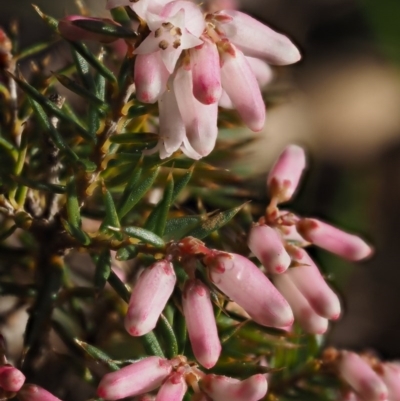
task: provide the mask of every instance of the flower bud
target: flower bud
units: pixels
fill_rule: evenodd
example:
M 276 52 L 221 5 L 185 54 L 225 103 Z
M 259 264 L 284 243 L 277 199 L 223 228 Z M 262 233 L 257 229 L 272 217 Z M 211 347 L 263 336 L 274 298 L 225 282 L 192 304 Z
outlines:
M 220 48 L 221 66 L 221 76 L 222 86 L 231 100 L 247 127 L 256 132 L 261 131 L 264 127 L 266 115 L 265 112 L 265 106 L 258 83 L 249 63 L 243 53 L 231 43 L 224 43 Z
M 214 313 L 210 297 L 210 291 L 200 280 L 194 279 L 186 282 L 183 292 L 183 298 L 182 303 L 188 332 L 194 355 L 201 365 L 208 369 L 214 366 L 218 360 L 221 350 L 221 346 L 217 330 Z
M 158 388 L 171 372 L 172 368 L 171 363 L 167 360 L 156 356 L 152 356 L 143 359 L 137 362 L 127 366 L 117 371 L 106 374 L 102 379 L 97 390 L 97 395 L 106 400 L 117 400 L 123 398 L 142 394 Z
M 274 275 L 273 281 L 276 287 L 288 302 L 293 312 L 295 319 L 306 332 L 313 334 L 324 334 L 328 328 L 328 320 L 318 315 L 310 305 L 306 299 L 294 284 L 289 275 L 285 273 L 280 275 Z
M 18 393 L 18 400 L 23 401 L 62 401 L 56 397 L 46 390 L 38 386 L 31 384 L 25 384 Z
M 372 254 L 372 249 L 367 243 L 357 236 L 345 232 L 316 219 L 301 219 L 297 224 L 297 228 L 300 234 L 307 240 L 320 247 L 351 261 L 358 261 L 368 257 Z
M 8 365 L 0 367 L 0 387 L 6 391 L 11 392 L 18 392 L 21 388 L 25 381 L 25 377 L 22 372 L 14 367 Z
M 382 380 L 367 363 L 367 362 L 354 352 L 346 351 L 342 351 L 338 367 L 341 376 L 358 394 L 363 400 L 374 401 L 385 401 L 388 397 L 388 389 Z
M 117 26 L 112 20 L 100 18 L 85 17 L 78 15 L 71 15 L 65 17 L 60 20 L 58 25 L 58 29 L 60 33 L 65 39 L 73 41 L 83 40 L 87 40 L 96 41 L 104 43 L 109 43 L 117 40 L 119 38 L 90 31 L 82 28 L 74 24 L 74 21 L 84 21 L 98 23 L 105 22 Z
M 261 374 L 256 374 L 243 381 L 224 376 L 212 375 L 206 375 L 200 383 L 202 390 L 211 397 L 213 401 L 257 401 L 264 397 L 267 391 L 268 385 L 265 376 Z
M 176 276 L 172 264 L 166 260 L 160 260 L 144 270 L 138 279 L 132 291 L 127 314 L 125 320 L 125 327 L 132 336 L 140 336 L 148 333 L 155 328 L 157 321 L 174 289 L 176 281 Z
M 210 269 L 210 276 L 213 282 L 218 288 L 247 312 L 255 322 L 265 326 L 280 327 L 290 326 L 293 322 L 293 314 L 287 302 L 271 283 L 261 270 L 248 259 L 240 255 L 221 252 L 216 251 L 204 259 L 205 263 Z
M 156 397 L 156 401 L 182 401 L 183 398 L 187 390 L 187 385 L 184 378 L 182 374 L 177 372 L 171 374 L 161 387 Z
M 289 255 L 286 251 L 283 244 L 282 239 L 277 231 L 267 225 L 254 225 L 251 230 L 248 240 L 248 246 L 253 253 L 260 261 L 269 273 L 282 273 L 287 270 L 291 262 L 291 259 Z
M 302 173 L 306 165 L 306 162 L 304 150 L 300 147 L 296 145 L 288 145 L 279 157 L 271 169 L 267 178 L 267 185 L 270 190 L 271 196 L 277 198 L 281 202 L 285 202 L 291 199 L 298 185 Z
M 226 16 L 225 23 L 218 24 L 218 29 L 224 33 L 229 40 L 248 56 L 264 59 L 270 64 L 283 65 L 295 63 L 300 60 L 301 56 L 298 50 L 290 40 L 285 36 L 274 31 L 265 25 L 251 17 L 241 12 L 234 10 L 224 10 L 215 14 L 218 16 Z
M 290 269 L 285 273 L 289 275 L 292 281 L 301 293 L 307 300 L 311 306 L 317 313 L 319 315 L 328 319 L 335 320 L 339 318 L 341 310 L 340 302 L 337 296 L 326 283 L 314 262 L 304 250 L 299 248 L 298 251 L 298 258 L 296 255 L 296 262 L 301 265 Z
M 209 40 L 205 38 L 203 44 L 190 50 L 190 57 L 192 69 L 193 83 L 193 95 L 198 101 L 206 105 L 218 102 L 222 92 L 219 55 L 218 50 L 215 44 Z

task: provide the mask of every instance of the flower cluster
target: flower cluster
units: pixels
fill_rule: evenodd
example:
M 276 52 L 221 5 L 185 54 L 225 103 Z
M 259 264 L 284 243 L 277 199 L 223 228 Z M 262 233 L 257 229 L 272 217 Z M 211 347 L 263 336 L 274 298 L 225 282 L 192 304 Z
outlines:
M 160 388 L 156 397 L 155 401 L 181 401 L 190 385 L 194 391 L 193 400 L 203 400 L 224 401 L 228 399 L 234 401 L 257 401 L 266 395 L 268 385 L 265 376 L 261 374 L 254 375 L 242 381 L 224 376 L 212 375 L 206 375 L 194 366 L 191 366 L 183 355 L 170 360 L 154 356 L 142 359 L 119 370 L 105 375 L 98 386 L 97 395 L 106 400 L 116 400 L 132 396 L 142 395 Z M 152 399 L 150 394 L 143 399 Z
M 326 283 L 318 268 L 303 248 L 311 243 L 351 261 L 359 261 L 371 255 L 372 251 L 369 245 L 357 236 L 349 234 L 316 219 L 306 218 L 301 218 L 291 212 L 278 210 L 278 204 L 290 200 L 295 192 L 306 164 L 305 155 L 303 149 L 295 145 L 290 145 L 284 151 L 271 170 L 267 180 L 267 185 L 271 195 L 271 201 L 266 210 L 265 217 L 261 218 L 258 224 L 254 225 L 249 235 L 248 244 L 250 249 L 263 265 L 268 273 L 272 275 L 274 284 L 289 303 L 296 319 L 305 331 L 316 334 L 323 334 L 328 329 L 328 320 L 336 320 L 340 315 L 341 308 L 338 297 Z
M 294 63 L 300 59 L 299 51 L 288 38 L 276 32 L 244 13 L 230 9 L 204 14 L 200 6 L 188 0 L 139 0 L 132 2 L 128 0 L 108 0 L 107 9 L 128 5 L 138 16 L 142 22 L 137 42 L 133 52 L 136 56 L 134 74 L 137 100 L 146 103 L 158 102 L 159 110 L 160 139 L 158 145 L 147 153 L 159 151 L 161 158 L 166 158 L 180 148 L 189 158 L 198 159 L 209 154 L 215 146 L 218 130 L 217 126 L 218 106 L 236 109 L 247 126 L 254 131 L 261 131 L 265 121 L 265 106 L 259 89 L 272 78 L 271 70 L 268 64 L 283 65 Z M 78 24 L 83 17 L 71 16 L 63 19 L 59 25 L 60 34 L 69 39 L 108 40 L 100 33 L 85 31 Z M 87 18 L 90 22 L 94 23 L 99 19 Z
M 331 367 L 335 370 L 350 389 L 346 388 L 344 396 L 344 400 L 349 401 L 395 401 L 400 399 L 400 364 L 395 362 L 382 362 L 375 357 L 367 354 L 362 355 L 346 350 L 340 351 L 330 348 L 324 352 L 323 359 L 326 365 Z

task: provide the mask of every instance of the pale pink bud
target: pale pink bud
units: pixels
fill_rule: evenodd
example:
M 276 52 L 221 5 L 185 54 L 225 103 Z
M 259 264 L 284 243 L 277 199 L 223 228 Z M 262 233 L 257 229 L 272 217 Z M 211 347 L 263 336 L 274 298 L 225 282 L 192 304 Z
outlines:
M 257 401 L 264 397 L 266 394 L 268 386 L 265 376 L 261 374 L 257 374 L 252 376 L 246 380 L 242 381 L 224 376 L 212 375 L 206 375 L 202 380 L 200 384 L 203 391 L 211 397 L 213 401 Z
M 203 44 L 190 50 L 190 56 L 193 78 L 193 94 L 198 101 L 207 105 L 218 102 L 222 92 L 219 55 L 217 47 L 213 42 L 205 38 Z
M 18 392 L 21 388 L 25 381 L 25 377 L 22 372 L 14 367 L 8 365 L 0 367 L 0 387 L 9 392 Z
M 23 401 L 62 401 L 56 397 L 46 390 L 38 386 L 31 384 L 26 384 L 18 391 L 18 400 Z
M 289 255 L 286 251 L 283 244 L 282 239 L 277 231 L 267 225 L 254 225 L 251 230 L 248 240 L 248 246 L 253 253 L 260 261 L 269 273 L 282 273 L 287 270 L 291 262 L 291 259 Z
M 342 351 L 338 367 L 341 376 L 360 396 L 363 400 L 374 401 L 385 401 L 388 397 L 388 390 L 386 386 L 379 376 L 374 371 L 365 360 L 363 360 L 360 356 L 353 352 L 347 351 Z
M 260 269 L 248 259 L 240 255 L 221 252 L 217 252 L 205 258 L 205 263 L 210 269 L 210 276 L 213 282 L 219 289 L 240 306 L 250 315 L 253 320 L 260 324 L 265 326 L 280 327 L 290 326 L 293 322 L 293 314 L 287 302 L 272 284 Z
M 296 256 L 297 263 L 301 265 L 290 269 L 286 272 L 302 294 L 307 300 L 311 306 L 320 316 L 333 320 L 338 319 L 341 311 L 340 302 L 337 296 L 326 283 L 318 268 L 306 252 L 302 249 L 298 249 L 298 253 Z
M 389 401 L 400 401 L 400 366 L 396 364 L 392 363 L 383 363 L 382 366 L 383 373 L 382 375 L 382 379 L 387 387 L 389 395 Z
M 285 149 L 271 169 L 267 179 L 267 184 L 271 193 L 271 196 L 277 198 L 280 202 L 284 202 L 290 200 L 294 193 L 298 185 L 302 173 L 306 165 L 306 162 L 304 150 L 300 147 L 296 145 L 288 145 Z
M 273 280 L 276 287 L 288 302 L 292 309 L 295 319 L 306 332 L 313 334 L 324 334 L 328 328 L 328 320 L 318 315 L 310 305 L 306 299 L 297 288 L 288 274 L 282 274 L 280 275 L 274 275 Z
M 221 350 L 221 345 L 218 335 L 214 313 L 210 297 L 210 291 L 200 280 L 194 279 L 186 282 L 183 292 L 183 310 L 185 317 L 190 340 L 194 355 L 201 365 L 208 369 L 214 366 L 218 360 Z
M 237 46 L 248 56 L 265 59 L 269 64 L 283 65 L 295 63 L 300 60 L 301 56 L 298 50 L 290 40 L 285 36 L 274 31 L 265 25 L 244 13 L 233 10 L 224 10 L 217 13 L 217 16 L 226 16 L 228 22 L 222 23 L 218 25 L 218 29 L 222 31 L 227 36 L 231 42 Z
M 247 127 L 256 132 L 263 129 L 265 122 L 265 106 L 257 80 L 246 58 L 240 50 L 230 43 L 225 43 L 221 48 L 221 76 L 222 86 L 231 100 Z
M 118 26 L 112 20 L 108 19 L 99 18 L 85 17 L 78 15 L 71 15 L 61 19 L 59 22 L 58 27 L 59 32 L 65 39 L 73 41 L 82 40 L 87 40 L 96 41 L 104 43 L 109 43 L 117 40 L 119 38 L 103 34 L 89 31 L 78 26 L 72 22 L 80 20 L 88 21 L 92 21 L 105 22 Z
M 269 83 L 270 83 L 273 78 L 273 72 L 270 66 L 264 61 L 257 58 L 250 57 L 246 57 L 247 60 L 255 76 L 260 87 L 262 88 L 268 84 Z
M 171 374 L 161 387 L 156 397 L 156 401 L 182 401 L 183 398 L 187 390 L 187 385 L 183 376 L 181 373 L 176 372 Z
M 125 327 L 132 336 L 140 336 L 148 333 L 155 328 L 157 321 L 174 289 L 176 281 L 176 276 L 172 264 L 166 260 L 160 260 L 144 270 L 138 279 L 132 291 L 127 314 L 125 320 Z
M 134 75 L 134 80 L 136 88 L 136 96 L 139 101 L 146 103 L 155 103 L 167 88 L 167 82 L 170 75 L 161 58 L 160 52 L 155 52 L 155 53 L 139 55 L 136 57 Z
M 320 247 L 351 261 L 358 261 L 368 257 L 372 254 L 372 249 L 367 243 L 357 236 L 345 232 L 316 219 L 301 219 L 297 224 L 297 229 L 302 236 L 307 240 Z
M 123 398 L 142 394 L 158 388 L 171 372 L 172 368 L 171 363 L 167 360 L 156 356 L 152 356 L 143 359 L 137 362 L 127 366 L 117 371 L 106 374 L 102 379 L 97 390 L 97 395 L 106 400 L 117 400 Z
M 218 113 L 218 103 L 206 105 L 199 102 L 193 95 L 193 84 L 192 73 L 190 65 L 184 65 L 177 70 L 173 85 L 179 110 L 186 129 L 186 135 L 190 144 L 195 151 L 202 156 L 207 156 L 214 148 L 218 133 L 217 121 Z

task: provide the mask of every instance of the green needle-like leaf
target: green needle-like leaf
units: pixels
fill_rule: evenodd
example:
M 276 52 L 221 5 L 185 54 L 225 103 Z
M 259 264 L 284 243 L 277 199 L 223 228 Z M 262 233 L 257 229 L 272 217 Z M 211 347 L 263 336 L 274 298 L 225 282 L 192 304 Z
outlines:
M 139 239 L 146 243 L 150 244 L 156 247 L 161 248 L 165 246 L 165 243 L 163 239 L 157 235 L 150 231 L 143 228 L 137 227 L 124 227 L 126 228 L 121 228 L 121 232 L 122 232 L 128 235 L 129 237 Z M 113 226 L 108 228 L 113 229 Z
M 111 255 L 109 250 L 104 250 L 100 255 L 96 255 L 94 258 L 96 262 L 96 267 L 95 271 L 94 284 L 97 289 L 100 290 L 104 288 L 110 275 L 111 271 Z
M 178 355 L 178 343 L 173 329 L 165 316 L 162 314 L 159 319 L 157 326 L 157 328 L 163 339 L 166 345 L 166 356 L 170 359 Z
M 85 351 L 89 356 L 97 361 L 103 362 L 105 364 L 113 371 L 117 371 L 121 368 L 115 363 L 113 361 L 108 355 L 99 349 L 87 343 L 75 338 L 74 341 L 77 345 Z

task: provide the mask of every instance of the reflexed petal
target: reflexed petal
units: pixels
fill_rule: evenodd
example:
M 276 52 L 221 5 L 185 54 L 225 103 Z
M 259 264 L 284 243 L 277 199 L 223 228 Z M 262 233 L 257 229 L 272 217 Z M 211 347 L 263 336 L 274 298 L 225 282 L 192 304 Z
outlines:
M 216 14 L 219 16 L 227 16 L 233 19 L 229 22 L 218 24 L 218 29 L 222 31 L 232 43 L 239 47 L 247 56 L 255 57 L 265 59 L 269 64 L 284 65 L 294 63 L 300 60 L 301 56 L 295 45 L 285 36 L 274 31 L 265 25 L 244 13 L 233 10 L 224 10 Z
M 186 136 L 185 135 L 181 148 L 182 152 L 188 157 L 195 160 L 198 160 L 202 158 L 202 156 L 195 151 L 190 144 Z
M 287 300 L 293 311 L 295 319 L 306 332 L 313 334 L 321 334 L 325 333 L 328 327 L 328 320 L 318 315 L 312 308 L 306 299 L 297 288 L 288 274 L 273 275 L 273 281 L 276 287 L 285 298 Z
M 186 135 L 189 142 L 193 149 L 202 156 L 207 156 L 214 148 L 218 132 L 217 124 L 218 108 L 218 104 L 206 105 L 202 104 L 193 96 L 192 77 L 192 73 L 189 66 L 181 66 L 177 72 L 173 84 L 179 109 L 186 128 Z
M 187 390 L 187 385 L 184 378 L 182 374 L 176 372 L 171 374 L 161 387 L 156 397 L 156 401 L 182 401 L 183 398 Z
M 176 281 L 175 273 L 171 263 L 165 260 L 160 260 L 144 270 L 138 279 L 132 291 L 127 314 L 125 320 L 125 329 L 133 336 L 140 336 L 148 333 L 155 327 L 159 317 L 174 289 Z
M 250 66 L 242 52 L 230 44 L 226 44 L 221 54 L 221 59 L 222 63 L 221 74 L 222 87 L 226 92 L 246 125 L 253 131 L 259 131 L 264 127 L 265 121 L 265 106 L 263 101 L 258 83 L 252 71 Z
M 139 395 L 153 390 L 159 387 L 166 377 L 171 373 L 172 367 L 169 361 L 156 356 L 150 356 L 116 371 L 104 375 L 97 389 L 97 395 L 106 400 L 116 400 L 130 396 Z
M 136 58 L 135 65 L 134 80 L 136 88 L 136 96 L 139 101 L 146 103 L 155 103 L 167 88 L 167 82 L 170 74 L 165 67 L 159 52 L 146 55 L 138 55 Z
M 342 351 L 339 364 L 338 366 L 341 377 L 360 395 L 363 400 L 374 401 L 385 401 L 388 397 L 388 389 L 380 377 L 374 371 L 367 362 L 363 360 L 360 356 L 353 352 L 347 351 Z
M 276 230 L 266 225 L 254 225 L 250 232 L 248 240 L 248 246 L 253 253 L 260 261 L 269 273 L 282 273 L 287 270 L 291 262 L 291 258 L 285 249 L 282 239 Z
M 281 202 L 288 201 L 293 195 L 299 183 L 302 173 L 306 166 L 305 152 L 302 148 L 296 145 L 288 145 L 281 154 L 271 169 L 267 179 L 267 185 L 271 193 L 271 196 L 275 197 Z
M 206 105 L 218 102 L 222 92 L 219 55 L 216 45 L 209 40 L 204 40 L 203 44 L 195 48 L 191 49 L 190 54 L 191 63 L 193 78 L 193 93 L 197 100 Z
M 186 27 L 185 28 L 192 34 L 198 38 L 203 32 L 205 28 L 205 21 L 201 9 L 198 5 L 188 1 L 180 0 L 176 0 L 168 3 L 163 9 L 160 15 L 166 19 L 177 14 L 183 8 L 185 17 L 183 26 L 179 26 L 182 28 Z
M 215 251 L 204 259 L 205 263 L 210 270 L 210 276 L 214 284 L 225 294 L 245 310 L 251 316 L 253 320 L 262 325 L 276 327 L 283 327 L 290 326 L 293 322 L 293 314 L 290 307 L 287 302 L 272 284 L 260 269 L 248 259 L 240 255 Z
M 155 33 L 151 32 L 145 39 L 134 51 L 135 54 L 150 54 L 161 50 L 159 46 L 159 39 L 155 37 Z
M 298 248 L 298 255 L 295 259 L 297 263 L 301 265 L 290 269 L 286 272 L 290 277 L 296 286 L 310 304 L 313 309 L 321 316 L 333 320 L 337 319 L 340 315 L 341 308 L 339 300 L 337 296 L 326 283 L 319 270 L 313 261 L 304 250 Z
M 199 280 L 187 280 L 184 289 L 182 303 L 188 332 L 194 355 L 201 365 L 208 369 L 214 366 L 218 360 L 221 350 L 221 345 L 218 335 L 214 313 L 210 297 L 210 290 Z
M 372 254 L 372 249 L 367 243 L 357 236 L 347 233 L 332 226 L 316 219 L 301 219 L 297 224 L 297 228 L 300 234 L 307 240 L 320 247 L 351 261 L 358 261 L 366 258 Z

